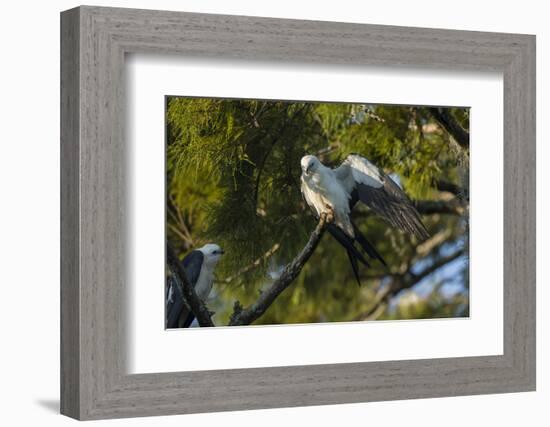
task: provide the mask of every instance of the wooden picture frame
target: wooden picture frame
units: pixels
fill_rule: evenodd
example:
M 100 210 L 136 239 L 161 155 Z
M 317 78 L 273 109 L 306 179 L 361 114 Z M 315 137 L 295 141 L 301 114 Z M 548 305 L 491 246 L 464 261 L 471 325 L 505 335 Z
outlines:
M 82 6 L 61 13 L 61 413 L 80 420 L 330 404 L 461 395 L 535 390 L 535 36 L 508 34 L 292 20 Z M 504 75 L 504 355 L 435 359 L 127 375 L 125 369 L 125 348 L 126 336 L 124 294 L 127 264 L 125 260 L 127 228 L 125 224 L 124 61 L 126 53 L 163 53 L 203 57 L 281 60 L 305 63 L 415 67 L 456 70 L 502 71 Z

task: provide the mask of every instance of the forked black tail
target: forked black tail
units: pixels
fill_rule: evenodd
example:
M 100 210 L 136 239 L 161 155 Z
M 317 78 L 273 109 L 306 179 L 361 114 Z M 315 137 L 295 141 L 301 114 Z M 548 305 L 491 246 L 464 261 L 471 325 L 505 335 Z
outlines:
M 355 235 L 355 239 L 360 245 L 363 249 L 371 258 L 375 258 L 379 260 L 387 268 L 387 264 L 385 261 L 370 242 L 366 238 L 361 232 L 357 226 L 352 222 L 353 227 Z
M 355 245 L 355 241 L 357 241 L 363 250 L 367 253 L 370 258 L 377 259 L 385 266 L 388 266 L 383 259 L 365 237 L 354 224 L 354 228 L 355 238 L 350 237 L 341 229 L 332 223 L 331 223 L 326 227 L 329 232 L 346 250 L 354 275 L 359 285 L 361 285 L 358 269 L 358 261 L 365 265 L 366 267 L 370 267 L 369 263 Z

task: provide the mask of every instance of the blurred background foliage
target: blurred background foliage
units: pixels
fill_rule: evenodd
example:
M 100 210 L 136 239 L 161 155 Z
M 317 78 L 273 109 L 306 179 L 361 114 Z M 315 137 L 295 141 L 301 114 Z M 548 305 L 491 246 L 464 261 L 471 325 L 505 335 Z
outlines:
M 227 325 L 236 300 L 246 307 L 257 298 L 262 289 L 275 281 L 284 265 L 293 259 L 306 242 L 315 225 L 315 219 L 302 199 L 300 189 L 300 158 L 306 154 L 315 154 L 327 165 L 337 166 L 350 152 L 361 154 L 393 176 L 416 203 L 431 237 L 424 243 L 391 227 L 359 204 L 354 211 L 355 221 L 388 263 L 388 270 L 375 261 L 371 269 L 361 268 L 362 287 L 357 286 L 344 250 L 327 234 L 294 283 L 282 293 L 256 324 L 302 323 L 336 321 L 460 317 L 469 315 L 468 220 L 469 149 L 457 144 L 430 108 L 406 106 L 167 97 L 167 241 L 181 257 L 208 242 L 217 242 L 226 252 L 216 271 L 217 278 L 208 304 L 216 325 Z M 465 130 L 469 130 L 469 108 L 447 108 L 444 114 Z

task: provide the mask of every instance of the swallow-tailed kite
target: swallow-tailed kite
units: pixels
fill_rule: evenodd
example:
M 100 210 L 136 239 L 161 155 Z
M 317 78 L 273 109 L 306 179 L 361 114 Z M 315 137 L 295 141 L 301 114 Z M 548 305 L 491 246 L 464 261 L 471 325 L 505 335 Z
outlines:
M 385 173 L 365 158 L 356 154 L 350 154 L 338 168 L 332 169 L 323 165 L 314 155 L 306 155 L 301 160 L 301 190 L 305 200 L 318 218 L 323 213 L 328 214 L 332 219 L 327 228 L 330 233 L 346 250 L 356 278 L 359 283 L 358 268 L 358 260 L 369 267 L 369 264 L 353 243 L 357 242 L 370 257 L 378 259 L 385 265 L 387 264 L 351 220 L 351 211 L 358 201 L 362 202 L 392 225 L 414 235 L 421 240 L 425 240 L 429 235 L 417 211 L 401 188 Z
M 198 297 L 205 302 L 211 291 L 214 278 L 214 270 L 216 265 L 224 252 L 217 244 L 207 244 L 202 247 L 189 253 L 182 261 L 183 266 L 190 284 L 194 287 Z M 180 294 L 175 287 L 175 283 L 169 279 L 167 288 L 166 301 L 166 328 L 188 328 L 196 317 L 194 315 L 184 302 Z

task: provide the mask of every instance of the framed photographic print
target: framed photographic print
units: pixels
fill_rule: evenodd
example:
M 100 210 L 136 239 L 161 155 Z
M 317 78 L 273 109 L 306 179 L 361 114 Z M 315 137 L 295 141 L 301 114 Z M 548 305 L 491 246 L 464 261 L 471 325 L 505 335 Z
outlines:
M 535 390 L 535 36 L 93 7 L 84 6 L 61 13 L 62 218 L 61 349 L 61 413 L 81 420 Z

